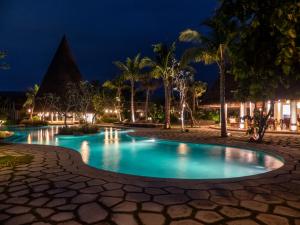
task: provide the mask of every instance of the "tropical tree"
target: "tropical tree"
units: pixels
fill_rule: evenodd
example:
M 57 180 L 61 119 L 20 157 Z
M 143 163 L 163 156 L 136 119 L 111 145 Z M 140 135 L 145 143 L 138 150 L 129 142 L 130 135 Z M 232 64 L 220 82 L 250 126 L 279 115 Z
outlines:
M 167 44 L 160 43 L 153 45 L 153 50 L 155 54 L 155 58 L 152 63 L 153 69 L 152 73 L 155 78 L 159 78 L 162 79 L 164 88 L 165 108 L 165 122 L 164 127 L 165 129 L 169 129 L 171 128 L 170 119 L 171 97 L 172 85 L 172 78 L 174 74 L 174 69 L 176 65 L 175 54 L 176 45 L 174 41 L 170 46 L 166 45 Z
M 92 108 L 92 102 L 96 91 L 95 88 L 90 82 L 86 81 L 81 81 L 77 90 L 77 99 L 76 103 L 77 103 L 76 107 L 76 111 L 82 116 L 85 123 L 88 123 L 87 119 L 87 115 L 88 111 Z
M 182 32 L 179 37 L 179 40 L 185 42 L 191 42 L 196 44 L 196 46 L 186 50 L 183 56 L 183 61 L 203 62 L 206 64 L 211 64 L 215 63 L 218 65 L 220 78 L 220 103 L 221 125 L 221 137 L 227 137 L 227 133 L 225 113 L 225 81 L 226 65 L 228 61 L 228 49 L 230 38 L 230 33 L 225 29 L 221 26 L 221 22 L 217 20 L 209 20 L 203 23 L 203 24 L 211 30 L 206 36 L 197 31 L 189 29 Z
M 199 103 L 199 98 L 206 92 L 207 88 L 207 83 L 200 81 L 194 81 L 191 85 L 189 90 L 191 94 L 192 100 L 192 110 L 194 114 L 196 110 L 196 107 L 198 107 Z
M 232 38 L 230 49 L 231 59 L 231 72 L 233 73 L 238 84 L 237 91 L 237 97 L 242 101 L 250 100 L 256 102 L 262 102 L 262 109 L 256 108 L 254 113 L 252 131 L 253 135 L 252 140 L 262 142 L 266 130 L 268 126 L 268 119 L 272 116 L 274 107 L 274 101 L 276 97 L 276 90 L 280 87 L 289 88 L 290 84 L 300 78 L 300 41 L 299 37 L 300 29 L 300 6 L 299 2 L 293 0 L 279 1 L 266 0 L 262 1 L 257 0 L 251 1 L 236 0 L 238 1 L 223 0 L 216 14 L 216 19 L 224 21 L 224 25 L 225 29 L 231 28 L 235 34 Z M 268 100 L 270 105 L 268 112 L 265 111 Z M 236 26 L 234 27 L 230 26 L 233 22 Z
M 33 115 L 36 103 L 36 96 L 38 92 L 39 88 L 40 87 L 36 84 L 26 92 L 26 96 L 27 98 L 24 104 L 22 105 L 27 109 L 30 114 L 30 120 L 34 119 L 33 118 Z
M 149 107 L 149 102 L 151 93 L 155 91 L 156 89 L 160 87 L 160 83 L 158 79 L 154 79 L 154 78 L 151 72 L 145 74 L 143 74 L 140 79 L 141 89 L 143 91 L 145 91 L 145 103 L 144 114 L 146 121 L 148 117 Z
M 151 61 L 147 58 L 141 58 L 140 54 L 138 54 L 133 58 L 132 59 L 128 57 L 125 61 L 126 62 L 117 61 L 113 63 L 119 68 L 119 69 L 123 74 L 125 80 L 128 80 L 130 83 L 131 89 L 131 122 L 135 122 L 134 96 L 135 94 L 135 82 L 139 80 L 141 74 L 143 69 L 147 66 L 149 65 L 149 61 Z
M 115 102 L 116 100 L 115 106 L 117 113 L 117 114 L 119 121 L 122 121 L 121 110 L 121 106 L 122 90 L 127 87 L 124 83 L 124 76 L 120 75 L 122 76 L 118 76 L 114 79 L 110 81 L 110 80 L 105 81 L 102 86 L 105 88 L 115 91 Z

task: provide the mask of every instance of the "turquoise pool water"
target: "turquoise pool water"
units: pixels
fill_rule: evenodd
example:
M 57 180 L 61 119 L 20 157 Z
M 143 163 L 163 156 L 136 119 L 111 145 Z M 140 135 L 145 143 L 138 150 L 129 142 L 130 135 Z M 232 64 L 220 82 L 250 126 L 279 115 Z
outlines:
M 142 138 L 131 137 L 128 131 L 109 128 L 103 128 L 101 132 L 95 135 L 75 136 L 62 136 L 56 135 L 58 127 L 33 128 L 22 128 L 14 129 L 15 135 L 6 141 L 17 143 L 39 144 L 60 146 L 73 149 L 81 154 L 83 161 L 90 166 L 105 170 L 121 173 L 151 177 L 169 178 L 202 179 L 229 178 L 253 175 L 263 173 L 280 167 L 284 164 L 279 158 L 266 154 L 263 152 L 216 145 L 197 144 Z

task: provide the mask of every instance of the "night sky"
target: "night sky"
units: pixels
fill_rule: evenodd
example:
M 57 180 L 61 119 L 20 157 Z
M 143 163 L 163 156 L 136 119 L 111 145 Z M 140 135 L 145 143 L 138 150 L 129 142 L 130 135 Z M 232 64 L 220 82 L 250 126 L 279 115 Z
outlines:
M 139 52 L 147 56 L 152 56 L 152 44 L 160 42 L 171 42 L 176 39 L 181 31 L 187 28 L 199 29 L 200 22 L 209 17 L 217 6 L 217 0 L 90 0 L 86 1 L 82 0 L 0 0 L 0 50 L 4 50 L 9 54 L 5 61 L 11 65 L 11 70 L 0 71 L 0 91 L 13 90 L 23 91 L 35 83 L 40 83 L 63 35 L 66 34 L 78 65 L 85 79 L 104 81 L 113 77 L 117 72 L 112 62 L 118 60 L 123 60 L 128 56 L 132 57 Z M 196 78 L 211 82 L 216 78 L 217 72 L 214 67 L 208 67 L 200 66 Z

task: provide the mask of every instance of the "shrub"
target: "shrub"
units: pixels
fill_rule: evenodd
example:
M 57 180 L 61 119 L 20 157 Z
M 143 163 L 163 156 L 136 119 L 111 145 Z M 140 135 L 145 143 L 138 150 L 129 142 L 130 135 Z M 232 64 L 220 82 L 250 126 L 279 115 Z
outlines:
M 15 133 L 8 131 L 0 131 L 0 139 L 3 139 L 11 136 Z
M 48 122 L 47 121 L 37 120 L 23 120 L 19 123 L 22 125 L 29 126 L 47 126 L 48 124 Z
M 112 123 L 120 121 L 115 117 L 103 117 L 100 121 L 104 123 Z
M 76 135 L 91 134 L 98 133 L 100 129 L 99 127 L 90 125 L 82 125 L 84 126 L 79 126 L 63 127 L 59 128 L 58 134 L 61 135 Z

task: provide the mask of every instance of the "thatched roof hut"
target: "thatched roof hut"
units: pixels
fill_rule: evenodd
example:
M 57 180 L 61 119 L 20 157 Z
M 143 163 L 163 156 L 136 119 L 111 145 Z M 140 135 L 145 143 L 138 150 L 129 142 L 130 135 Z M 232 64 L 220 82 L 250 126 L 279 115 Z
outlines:
M 55 94 L 60 97 L 63 97 L 65 94 L 66 85 L 71 82 L 76 84 L 82 80 L 82 76 L 72 54 L 66 36 L 63 37 L 48 69 L 43 79 L 37 96 L 41 96 L 45 94 L 49 94 L 50 93 Z

